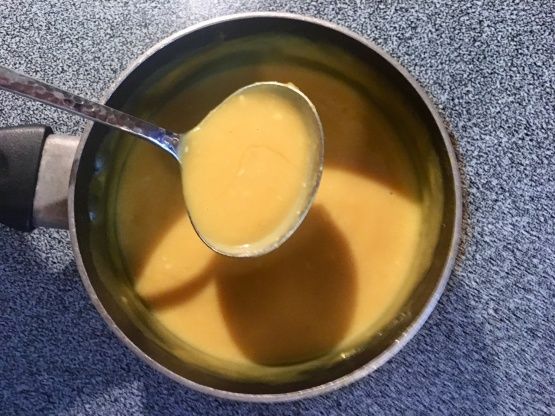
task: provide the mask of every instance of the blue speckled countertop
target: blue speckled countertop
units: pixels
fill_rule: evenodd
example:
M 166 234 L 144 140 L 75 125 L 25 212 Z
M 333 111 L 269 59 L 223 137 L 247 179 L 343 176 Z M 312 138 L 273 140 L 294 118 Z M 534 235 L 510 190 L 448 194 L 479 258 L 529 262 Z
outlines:
M 243 404 L 216 399 L 186 389 L 148 367 L 116 339 L 92 306 L 81 283 L 72 256 L 68 235 L 65 231 L 37 230 L 27 235 L 0 227 L 0 413 L 7 415 L 137 415 L 188 414 L 266 415 L 459 414 L 555 414 L 555 3 L 551 1 L 389 2 L 339 1 L 250 1 L 170 0 L 166 1 L 4 0 L 0 6 L 0 63 L 86 96 L 98 99 L 128 64 L 149 47 L 174 31 L 208 18 L 236 12 L 257 10 L 288 11 L 327 19 L 351 29 L 382 46 L 419 80 L 440 108 L 458 149 L 465 197 L 464 241 L 452 278 L 436 310 L 417 336 L 395 357 L 372 375 L 342 390 L 318 398 L 278 405 Z M 79 133 L 85 123 L 80 119 L 0 91 L 0 126 L 37 122 L 51 125 L 58 132 Z

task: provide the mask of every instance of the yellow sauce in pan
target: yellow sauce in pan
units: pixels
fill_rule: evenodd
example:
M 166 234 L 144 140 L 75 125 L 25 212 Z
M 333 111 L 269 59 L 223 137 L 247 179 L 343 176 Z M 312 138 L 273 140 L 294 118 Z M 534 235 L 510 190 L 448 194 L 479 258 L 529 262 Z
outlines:
M 182 196 L 179 165 L 152 146 L 137 141 L 130 152 L 121 179 L 117 199 L 116 226 L 119 243 L 136 290 L 157 320 L 184 343 L 213 357 L 235 363 L 278 365 L 302 362 L 342 349 L 362 336 L 370 336 L 395 316 L 419 277 L 413 269 L 420 241 L 423 213 L 416 174 L 406 150 L 399 141 L 392 126 L 379 109 L 351 86 L 331 76 L 309 68 L 295 67 L 285 64 L 261 65 L 256 68 L 258 79 L 295 83 L 314 103 L 320 115 L 326 136 L 326 157 L 322 181 L 313 207 L 296 233 L 277 250 L 259 258 L 241 259 L 224 257 L 213 252 L 199 240 L 190 223 Z M 185 90 L 158 112 L 157 123 L 182 132 L 188 127 L 182 122 L 183 108 L 202 95 L 198 92 L 222 89 L 232 80 L 248 79 L 248 74 L 240 68 L 214 74 L 191 89 Z M 255 230 L 246 229 L 245 235 L 229 234 L 229 243 L 239 244 L 258 235 Z M 263 203 L 250 208 L 263 211 L 268 207 Z M 256 114 L 245 112 L 245 123 Z

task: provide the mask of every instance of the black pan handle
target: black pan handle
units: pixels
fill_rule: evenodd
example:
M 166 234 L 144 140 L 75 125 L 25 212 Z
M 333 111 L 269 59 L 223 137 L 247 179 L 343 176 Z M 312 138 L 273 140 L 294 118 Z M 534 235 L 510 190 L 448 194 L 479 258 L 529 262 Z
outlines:
M 43 147 L 46 139 L 52 132 L 51 128 L 43 125 L 30 125 L 26 126 L 4 128 L 0 128 L 0 222 L 8 226 L 21 231 L 30 231 L 34 229 L 33 220 L 33 203 Z

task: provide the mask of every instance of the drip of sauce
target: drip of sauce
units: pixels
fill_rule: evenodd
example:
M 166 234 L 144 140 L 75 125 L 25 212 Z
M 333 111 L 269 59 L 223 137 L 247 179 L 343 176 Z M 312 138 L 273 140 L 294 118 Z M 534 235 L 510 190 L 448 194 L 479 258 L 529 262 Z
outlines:
M 183 192 L 192 223 L 204 240 L 219 251 L 246 255 L 276 244 L 290 230 L 304 210 L 312 188 L 311 179 L 320 154 L 314 149 L 319 139 L 318 133 L 307 121 L 295 102 L 270 88 L 253 88 L 228 98 L 218 106 L 194 129 L 185 135 L 181 152 L 182 180 Z

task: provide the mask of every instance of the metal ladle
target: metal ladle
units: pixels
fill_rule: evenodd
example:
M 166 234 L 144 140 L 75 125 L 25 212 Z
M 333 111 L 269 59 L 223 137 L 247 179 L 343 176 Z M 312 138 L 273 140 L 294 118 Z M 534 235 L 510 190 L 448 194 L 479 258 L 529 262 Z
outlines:
M 174 157 L 180 164 L 180 150 L 186 140 L 187 134 L 180 134 L 164 129 L 144 120 L 104 105 L 89 100 L 9 69 L 0 66 L 0 88 L 58 108 L 137 136 L 163 149 Z M 251 251 L 247 250 L 226 250 L 224 246 L 207 240 L 195 225 L 195 217 L 190 217 L 193 227 L 198 235 L 207 246 L 218 253 L 233 257 L 253 257 L 265 254 L 277 248 L 291 236 L 304 219 L 314 200 L 320 181 L 323 165 L 323 143 L 324 139 L 321 123 L 315 107 L 305 95 L 297 89 L 290 85 L 277 82 L 259 82 L 244 87 L 235 92 L 232 96 L 251 92 L 255 89 L 270 89 L 289 100 L 299 111 L 307 122 L 318 126 L 319 136 L 314 147 L 315 157 L 319 162 L 310 174 L 306 181 L 308 191 L 303 205 L 304 209 L 299 210 L 283 233 L 270 243 Z

